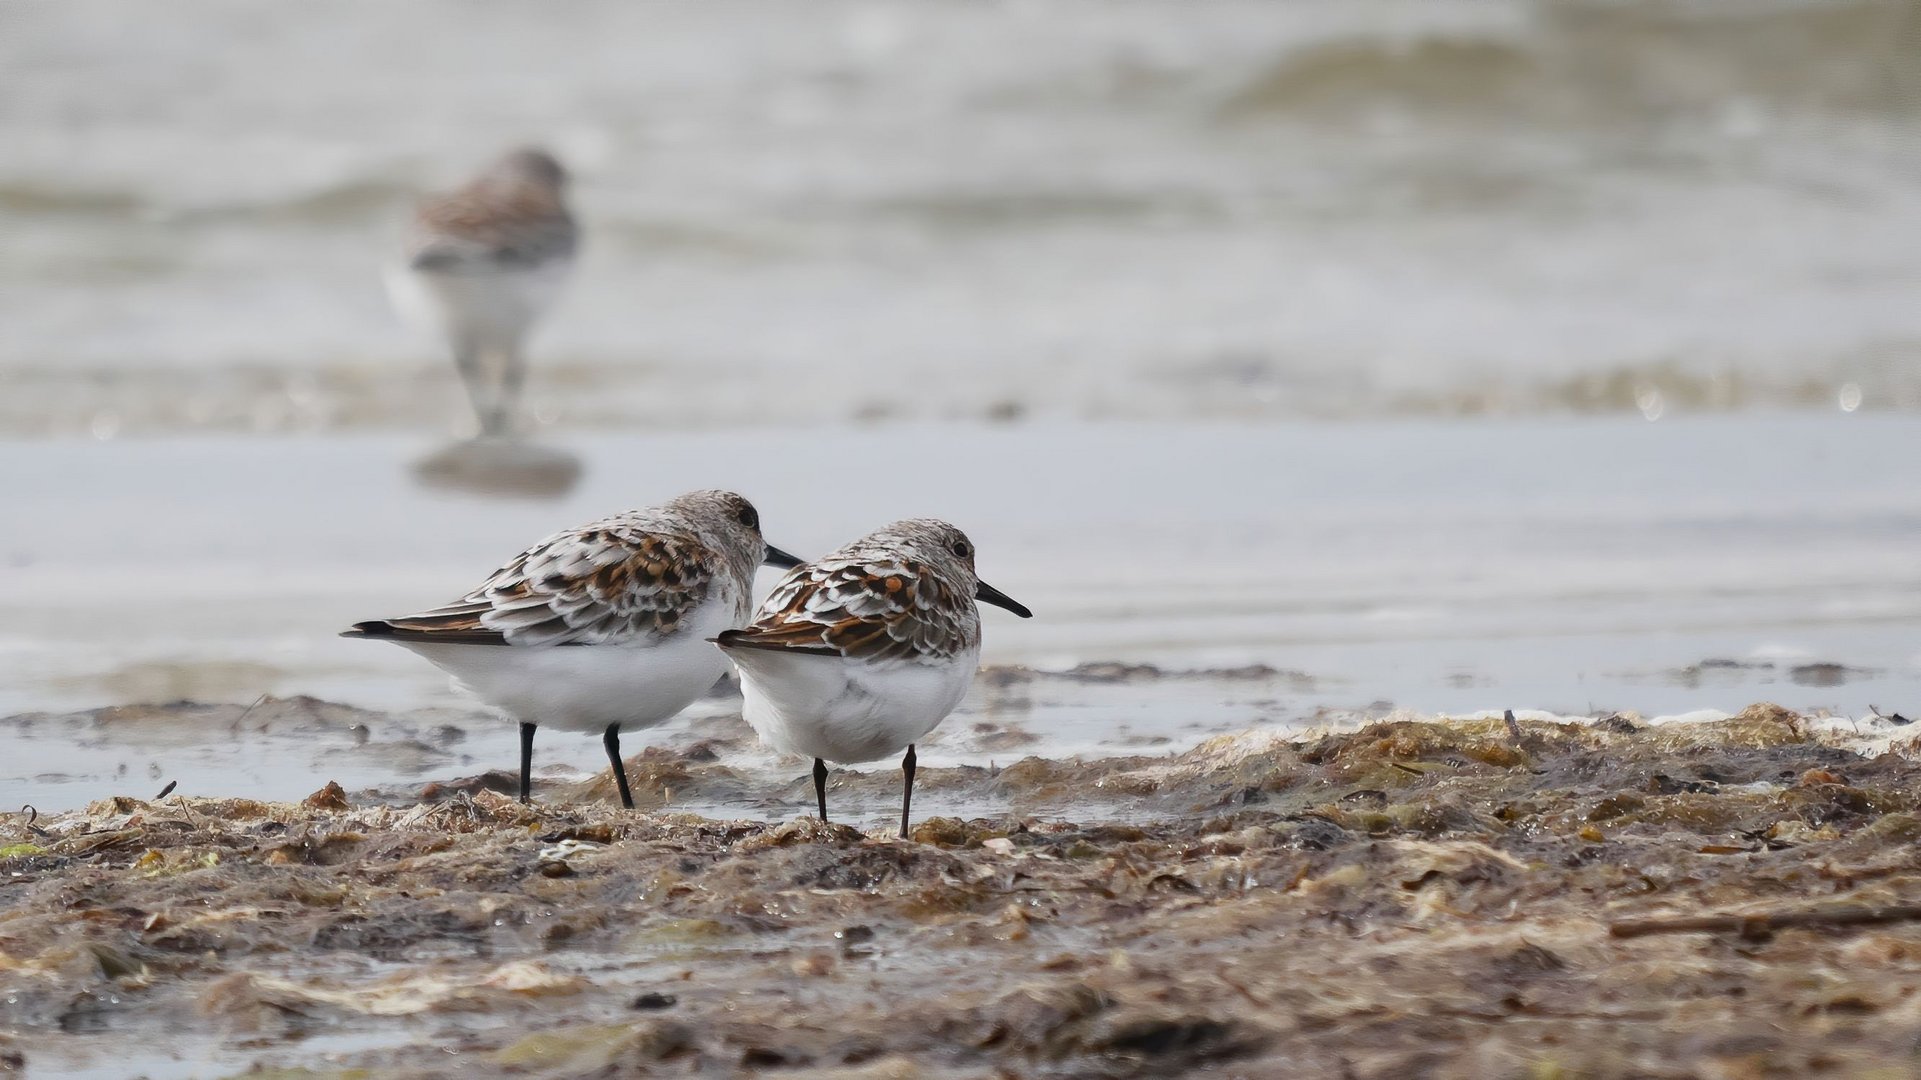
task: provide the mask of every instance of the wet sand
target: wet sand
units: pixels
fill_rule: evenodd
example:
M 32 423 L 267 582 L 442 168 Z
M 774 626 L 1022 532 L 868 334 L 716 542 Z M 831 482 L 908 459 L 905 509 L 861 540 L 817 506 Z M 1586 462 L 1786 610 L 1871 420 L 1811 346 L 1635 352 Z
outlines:
M 604 775 L 522 807 L 478 781 L 435 784 L 429 801 L 379 800 L 324 785 L 303 803 L 220 798 L 106 799 L 80 811 L 0 824 L 0 979 L 6 1003 L 0 1058 L 37 1076 L 466 1076 L 740 1075 L 773 1068 L 817 1076 L 1161 1076 L 1204 1067 L 1217 1076 L 1666 1077 L 1908 1075 L 1921 1027 L 1921 928 L 1911 923 L 1777 929 L 1755 919 L 1728 932 L 1609 936 L 1621 920 L 1884 905 L 1921 897 L 1920 740 L 1893 719 L 1854 726 L 1757 706 L 1719 722 L 1403 720 L 1320 734 L 1240 733 L 1172 755 L 1074 760 L 1031 757 L 996 768 L 922 768 L 928 804 L 992 791 L 1009 806 L 1079 806 L 1079 811 L 923 818 L 909 841 L 798 817 L 776 823 L 608 808 Z M 713 801 L 740 777 L 707 746 L 638 754 L 645 791 Z M 898 791 L 893 770 L 836 774 L 832 806 L 882 806 Z
M 706 485 L 738 489 L 756 501 L 778 545 L 815 556 L 884 521 L 926 512 L 959 523 L 980 546 L 982 573 L 1040 614 L 1028 623 L 989 614 L 984 661 L 1047 672 L 1112 661 L 1182 669 L 1265 667 L 1306 676 L 1267 687 L 1268 708 L 1234 702 L 1233 724 L 1311 721 L 1320 708 L 1364 709 L 1383 701 L 1427 714 L 1524 707 L 1576 714 L 1631 707 L 1651 715 L 1766 701 L 1856 715 L 1921 699 L 1921 574 L 1913 554 L 1921 491 L 1895 468 L 1921 443 L 1921 417 L 1862 413 L 1527 419 L 1485 423 L 884 425 L 862 430 L 807 429 L 581 434 L 561 444 L 586 470 L 571 494 L 553 501 L 474 498 L 417 486 L 409 465 L 435 450 L 432 441 L 401 437 L 0 442 L 0 477 L 15 512 L 0 540 L 0 715 L 182 699 L 249 703 L 261 694 L 319 696 L 382 711 L 452 704 L 443 675 L 402 650 L 334 636 L 357 619 L 425 608 L 462 594 L 512 553 L 559 527 Z M 1109 708 L 1137 734 L 1197 739 L 1228 699 L 1200 686 L 1169 708 L 1038 694 L 1024 722 L 1051 741 L 1029 753 L 1085 753 L 1087 716 Z M 1809 682 L 1795 668 L 1842 664 L 1838 679 Z M 820 461 L 862 461 L 856 485 Z M 0 787 L 19 780 L 0 759 Z

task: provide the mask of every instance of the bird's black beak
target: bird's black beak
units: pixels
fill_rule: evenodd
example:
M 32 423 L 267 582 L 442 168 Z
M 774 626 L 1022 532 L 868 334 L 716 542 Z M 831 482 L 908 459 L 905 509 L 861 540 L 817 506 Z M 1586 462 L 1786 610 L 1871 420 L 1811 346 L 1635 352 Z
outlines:
M 803 560 L 769 544 L 766 548 L 762 564 L 782 569 L 790 569 L 802 564 Z
M 1000 591 L 981 581 L 977 585 L 976 600 L 998 606 L 1010 611 L 1022 618 L 1031 618 L 1033 614 L 1031 610 Z

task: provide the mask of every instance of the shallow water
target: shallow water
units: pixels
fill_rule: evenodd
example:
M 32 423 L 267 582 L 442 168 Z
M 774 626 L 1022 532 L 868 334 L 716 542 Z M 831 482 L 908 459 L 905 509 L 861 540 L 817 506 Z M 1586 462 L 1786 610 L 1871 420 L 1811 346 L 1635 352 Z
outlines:
M 480 19 L 449 3 L 368 6 L 318 26 L 299 9 L 187 0 L 158 17 L 95 1 L 11 11 L 0 50 L 12 91 L 1 106 L 0 433 L 454 427 L 461 407 L 432 344 L 409 335 L 387 309 L 376 274 L 412 192 L 449 184 L 514 140 L 549 141 L 575 167 L 588 240 L 576 290 L 537 348 L 532 405 L 543 420 L 576 429 L 643 421 L 680 427 L 1008 414 L 1160 418 L 1750 406 L 1858 401 L 1870 409 L 1921 406 L 1921 183 L 1921 6 L 1909 0 L 1652 3 L 1455 0 L 1360 4 L 1236 2 L 1125 6 L 769 4 L 656 11 L 593 0 L 555 21 L 541 5 L 500 5 Z
M 0 608 L 0 715 L 187 699 L 244 705 L 262 695 L 306 695 L 410 716 L 385 742 L 426 744 L 401 756 L 357 750 L 349 726 L 304 731 L 296 719 L 265 735 L 176 734 L 71 751 L 59 723 L 11 727 L 3 786 L 46 809 L 179 778 L 201 791 L 289 798 L 325 781 L 388 787 L 512 765 L 511 725 L 479 719 L 434 670 L 398 648 L 332 636 L 349 622 L 443 602 L 550 528 L 703 484 L 734 485 L 759 503 L 773 542 L 808 556 L 897 515 L 941 513 L 976 538 L 983 576 L 1038 612 L 1029 622 L 987 611 L 985 662 L 1006 672 L 985 678 L 922 759 L 952 764 L 1184 748 L 1207 734 L 1400 708 L 1425 713 L 1517 708 L 1572 714 L 1736 709 L 1755 699 L 1861 717 L 1873 706 L 1914 716 L 1921 698 L 1921 566 L 1913 558 L 1921 485 L 1903 464 L 1921 442 L 1921 417 L 1835 413 L 1520 421 L 1160 425 L 1033 424 L 579 437 L 566 444 L 586 466 L 582 484 L 556 501 L 484 499 L 417 487 L 404 464 L 431 447 L 404 438 L 221 438 L 0 443 L 0 479 L 17 509 L 3 538 L 8 586 Z M 557 733 L 542 738 L 540 763 L 600 769 L 598 742 Z M 1215 674 L 1159 678 L 1077 665 L 1113 662 Z M 443 747 L 419 733 L 446 724 L 465 734 Z M 722 697 L 695 707 L 719 724 L 734 707 Z M 690 720 L 665 737 L 684 745 L 705 731 Z M 291 773 L 282 770 L 278 737 L 294 741 Z M 750 755 L 751 768 L 790 768 Z

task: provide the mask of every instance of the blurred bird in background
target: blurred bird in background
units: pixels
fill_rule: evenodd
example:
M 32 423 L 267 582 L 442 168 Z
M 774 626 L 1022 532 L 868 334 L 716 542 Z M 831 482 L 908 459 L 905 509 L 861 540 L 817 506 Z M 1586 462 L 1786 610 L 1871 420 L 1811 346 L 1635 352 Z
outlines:
M 475 412 L 482 438 L 510 435 L 525 377 L 525 345 L 530 332 L 558 297 L 575 261 L 580 232 L 564 200 L 568 174 L 553 155 L 528 147 L 509 152 L 461 189 L 424 198 L 416 209 L 403 260 L 389 275 L 389 290 L 401 313 L 437 330 L 447 341 Z

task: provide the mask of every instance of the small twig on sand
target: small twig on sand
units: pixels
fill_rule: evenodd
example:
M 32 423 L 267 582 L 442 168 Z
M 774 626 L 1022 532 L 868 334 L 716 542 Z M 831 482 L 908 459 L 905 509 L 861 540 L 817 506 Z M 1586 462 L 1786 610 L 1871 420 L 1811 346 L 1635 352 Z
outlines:
M 230 733 L 238 731 L 240 723 L 257 708 L 269 698 L 270 693 L 262 692 L 230 725 Z
M 24 804 L 19 813 L 27 814 L 28 818 L 24 825 L 29 832 L 40 837 L 48 837 L 51 833 L 37 825 L 38 812 L 37 808 L 30 804 Z
M 1880 907 L 1840 907 L 1823 910 L 1765 913 L 1746 915 L 1717 915 L 1660 919 L 1630 920 L 1610 924 L 1609 934 L 1617 939 L 1668 933 L 1709 933 L 1734 932 L 1749 940 L 1765 940 L 1779 930 L 1796 927 L 1839 927 L 1869 925 L 1921 920 L 1921 905 L 1892 905 Z
M 1231 978 L 1223 971 L 1215 971 L 1216 978 L 1241 996 L 1262 1009 L 1274 1009 L 1274 1003 L 1255 994 L 1239 981 Z

